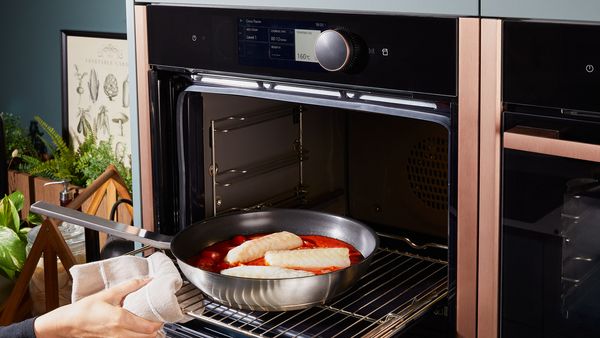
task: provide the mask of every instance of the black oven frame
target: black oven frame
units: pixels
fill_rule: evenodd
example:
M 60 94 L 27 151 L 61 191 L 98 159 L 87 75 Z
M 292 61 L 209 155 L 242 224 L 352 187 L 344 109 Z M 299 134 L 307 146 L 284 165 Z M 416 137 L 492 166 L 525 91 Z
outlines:
M 448 241 L 447 246 L 448 250 L 441 253 L 433 246 L 425 245 L 420 249 L 401 233 L 394 234 L 401 240 L 393 246 L 399 248 L 410 242 L 403 251 L 410 252 L 415 249 L 418 255 L 434 257 L 440 254 L 448 264 L 448 301 L 439 312 L 444 312 L 442 325 L 448 326 L 447 335 L 455 333 L 456 316 L 457 200 L 457 148 L 458 144 L 457 69 L 457 36 L 458 20 L 454 18 L 433 18 L 386 15 L 354 15 L 334 13 L 286 13 L 282 12 L 216 9 L 206 10 L 217 15 L 227 12 L 248 15 L 272 15 L 290 19 L 297 15 L 318 16 L 333 24 L 353 25 L 356 20 L 366 20 L 372 23 L 361 27 L 375 27 L 382 22 L 392 25 L 403 23 L 423 28 L 411 30 L 411 43 L 415 43 L 414 51 L 418 65 L 430 65 L 443 66 L 436 72 L 429 68 L 418 67 L 403 73 L 405 81 L 398 87 L 388 87 L 368 72 L 361 74 L 334 73 L 314 75 L 265 67 L 244 68 L 224 66 L 222 61 L 212 56 L 208 59 L 198 59 L 197 51 L 184 35 L 169 40 L 169 28 L 176 34 L 191 32 L 187 28 L 196 29 L 192 25 L 180 32 L 170 24 L 158 25 L 153 20 L 153 14 L 163 10 L 181 14 L 180 10 L 166 6 L 148 6 L 149 58 L 150 68 L 149 77 L 151 136 L 152 142 L 151 149 L 155 229 L 161 233 L 174 234 L 183 226 L 196 220 L 198 216 L 189 214 L 190 210 L 200 211 L 203 206 L 197 205 L 183 213 L 179 201 L 187 198 L 180 191 L 180 186 L 187 186 L 190 181 L 203 181 L 202 177 L 186 177 L 182 184 L 178 177 L 184 174 L 178 166 L 178 157 L 199 150 L 192 147 L 180 148 L 176 143 L 194 144 L 201 136 L 184 126 L 198 125 L 200 116 L 189 109 L 179 117 L 174 114 L 178 106 L 191 107 L 201 103 L 199 95 L 181 95 L 188 89 L 197 92 L 204 90 L 211 92 L 238 95 L 249 94 L 244 89 L 222 86 L 209 86 L 198 83 L 202 76 L 220 77 L 256 81 L 260 83 L 282 84 L 338 91 L 342 94 L 339 99 L 329 99 L 317 96 L 279 93 L 264 87 L 254 96 L 290 100 L 298 102 L 339 106 L 352 110 L 364 110 L 382 114 L 389 114 L 425 120 L 442 125 L 448 130 Z M 371 103 L 359 100 L 361 94 L 372 94 L 393 99 L 420 100 L 437 103 L 437 109 L 430 110 L 388 103 Z M 168 23 L 179 23 L 170 15 L 166 15 Z M 444 87 L 426 87 L 434 84 L 438 80 Z M 372 80 L 356 83 L 353 77 Z M 345 95 L 348 91 L 359 95 L 355 98 Z M 420 86 L 412 86 L 410 79 L 415 80 Z M 401 46 L 409 40 L 395 41 Z M 399 63 L 410 68 L 411 62 Z M 391 26 L 385 28 L 391 32 L 396 32 Z M 190 167 L 204 163 L 188 163 Z M 186 10 L 201 11 L 198 7 Z M 176 61 L 170 62 L 168 57 L 173 57 Z M 179 20 L 183 22 L 194 22 L 189 20 Z M 389 69 L 383 68 L 386 75 Z M 178 126 L 182 127 L 177 135 Z

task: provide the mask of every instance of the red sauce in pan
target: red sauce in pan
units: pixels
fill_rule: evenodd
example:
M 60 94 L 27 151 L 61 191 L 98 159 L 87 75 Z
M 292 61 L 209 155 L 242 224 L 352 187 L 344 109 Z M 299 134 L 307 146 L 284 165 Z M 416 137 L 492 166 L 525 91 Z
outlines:
M 266 234 L 258 234 L 246 236 L 239 235 L 235 236 L 231 239 L 219 242 L 205 248 L 196 256 L 189 259 L 188 263 L 201 269 L 218 273 L 222 270 L 236 266 L 241 264 L 231 265 L 224 261 L 225 257 L 230 250 L 246 241 L 264 236 Z M 315 235 L 299 235 L 303 240 L 303 245 L 296 250 L 316 248 L 336 248 L 345 247 L 349 249 L 349 257 L 352 265 L 360 262 L 363 258 L 362 254 L 351 245 L 345 242 L 335 239 L 323 236 Z M 310 269 L 306 270 L 317 274 L 321 274 L 341 269 L 337 267 L 329 267 L 321 269 Z M 243 265 L 252 265 L 265 266 L 264 258 L 260 258 L 246 263 Z

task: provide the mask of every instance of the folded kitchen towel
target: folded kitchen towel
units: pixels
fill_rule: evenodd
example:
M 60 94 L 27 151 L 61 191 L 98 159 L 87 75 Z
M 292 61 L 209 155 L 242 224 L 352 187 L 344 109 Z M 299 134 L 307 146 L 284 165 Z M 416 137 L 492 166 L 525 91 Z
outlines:
M 184 317 L 175 294 L 182 287 L 182 280 L 178 271 L 172 261 L 165 255 L 161 253 L 155 253 L 148 258 L 149 274 L 153 279 L 144 287 L 128 295 L 125 299 L 123 305 L 124 308 L 141 317 L 152 320 L 166 322 L 176 322 L 181 321 Z
M 122 256 L 85 264 L 75 265 L 70 269 L 73 280 L 72 301 L 74 302 L 84 297 L 134 278 L 152 277 L 151 281 L 143 287 L 124 298 L 123 307 L 136 315 L 153 321 L 170 322 L 179 322 L 188 319 L 182 312 L 175 294 L 182 287 L 182 279 L 177 269 L 171 260 L 164 253 L 158 252 L 146 258 L 131 256 Z

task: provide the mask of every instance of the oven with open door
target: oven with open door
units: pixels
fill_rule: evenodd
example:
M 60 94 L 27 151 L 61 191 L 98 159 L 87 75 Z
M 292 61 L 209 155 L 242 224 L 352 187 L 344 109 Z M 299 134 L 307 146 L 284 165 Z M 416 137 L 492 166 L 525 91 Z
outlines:
M 457 199 L 457 18 L 279 11 L 146 5 L 149 68 L 152 177 L 152 207 L 155 230 L 169 235 L 207 218 L 234 212 L 278 208 L 304 208 L 350 217 L 366 223 L 378 232 L 382 245 L 368 272 L 353 289 L 332 302 L 300 311 L 276 312 L 242 311 L 205 299 L 204 312 L 189 323 L 166 327 L 172 337 L 232 336 L 267 337 L 387 337 L 412 334 L 427 337 L 452 336 L 455 330 Z

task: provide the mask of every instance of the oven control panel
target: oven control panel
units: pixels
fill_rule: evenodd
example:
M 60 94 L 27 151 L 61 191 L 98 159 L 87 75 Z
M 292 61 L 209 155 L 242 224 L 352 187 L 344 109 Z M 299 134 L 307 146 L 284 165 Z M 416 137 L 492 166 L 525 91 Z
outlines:
M 189 7 L 151 5 L 147 7 L 148 23 L 148 50 L 150 65 L 175 67 L 202 72 L 207 71 L 269 79 L 283 79 L 287 81 L 341 85 L 359 89 L 411 92 L 449 96 L 456 96 L 457 71 L 457 18 L 331 13 Z
M 359 36 L 343 29 L 330 29 L 326 22 L 303 21 L 288 21 L 259 18 L 238 18 L 238 59 L 241 64 L 253 66 L 278 67 L 316 71 L 324 70 L 328 71 L 359 72 L 367 59 L 366 50 Z
M 600 24 L 575 24 L 521 21 L 506 21 L 503 25 L 503 98 L 504 102 L 581 111 L 600 112 Z

